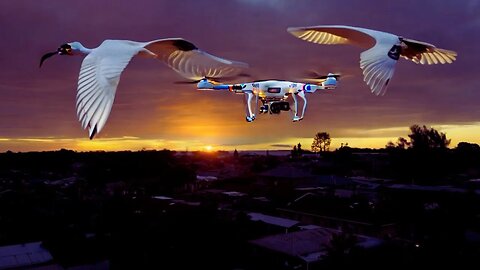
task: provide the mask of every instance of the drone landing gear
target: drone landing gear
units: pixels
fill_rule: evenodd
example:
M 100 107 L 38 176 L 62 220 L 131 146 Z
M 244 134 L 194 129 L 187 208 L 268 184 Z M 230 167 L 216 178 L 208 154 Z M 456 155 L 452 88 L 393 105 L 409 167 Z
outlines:
M 297 122 L 303 120 L 303 117 L 294 116 L 292 120 L 293 122 Z
M 305 96 L 305 92 L 304 91 L 300 91 L 298 94 L 294 94 L 292 95 L 294 102 L 294 116 L 292 119 L 293 122 L 297 122 L 303 120 L 307 104 L 307 100 Z M 298 105 L 297 96 L 301 98 L 303 101 L 303 107 L 300 118 L 297 114 L 298 114 Z
M 254 95 L 252 91 L 247 91 L 249 92 L 245 92 L 246 113 L 246 121 L 249 122 L 253 122 L 255 119 L 255 115 L 252 110 L 251 103 Z M 258 103 L 258 98 L 257 96 L 256 102 Z

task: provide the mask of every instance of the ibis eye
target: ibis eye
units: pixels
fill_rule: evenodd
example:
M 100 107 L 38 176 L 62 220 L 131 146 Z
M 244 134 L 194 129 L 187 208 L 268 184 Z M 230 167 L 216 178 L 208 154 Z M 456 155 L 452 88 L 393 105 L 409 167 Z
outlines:
M 62 55 L 68 54 L 69 55 L 73 54 L 72 53 L 72 49 L 70 45 L 68 44 L 64 44 L 62 45 L 58 48 L 58 52 Z

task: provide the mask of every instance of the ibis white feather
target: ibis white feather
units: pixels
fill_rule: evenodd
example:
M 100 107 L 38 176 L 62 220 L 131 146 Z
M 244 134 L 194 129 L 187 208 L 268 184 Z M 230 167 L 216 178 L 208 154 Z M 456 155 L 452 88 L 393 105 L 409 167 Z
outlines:
M 297 27 L 291 27 L 286 30 L 298 38 L 306 41 L 324 45 L 349 44 L 359 46 L 368 50 L 361 53 L 360 58 L 360 66 L 363 70 L 364 80 L 375 95 L 384 95 L 388 85 L 394 74 L 396 63 L 400 57 L 410 60 L 418 64 L 440 64 L 451 63 L 456 60 L 457 52 L 437 48 L 433 45 L 429 43 L 404 38 L 393 34 L 365 28 L 337 25 L 319 25 L 321 26 Z
M 145 49 L 154 54 L 154 56 L 163 61 L 171 68 L 186 78 L 192 80 L 200 80 L 205 77 L 210 78 L 218 78 L 232 76 L 238 73 L 239 69 L 248 67 L 248 65 L 241 62 L 224 59 L 210 54 L 197 48 L 191 43 L 182 39 L 174 38 L 170 39 L 162 39 L 146 43 L 144 47 Z
M 144 42 L 138 42 L 126 40 L 105 40 L 99 47 L 92 49 L 86 48 L 78 42 L 64 44 L 56 52 L 48 53 L 41 58 L 40 66 L 48 58 L 56 54 L 65 55 L 71 55 L 79 53 L 87 54 L 81 66 L 78 82 L 76 101 L 77 116 L 83 128 L 88 129 L 90 140 L 103 129 L 111 111 L 121 74 L 133 57 L 139 55 L 159 59 L 182 76 L 188 79 L 199 80 L 206 77 L 211 78 L 216 78 L 235 75 L 248 65 L 244 63 L 225 59 L 209 54 L 199 49 L 189 41 L 179 38 L 170 38 Z

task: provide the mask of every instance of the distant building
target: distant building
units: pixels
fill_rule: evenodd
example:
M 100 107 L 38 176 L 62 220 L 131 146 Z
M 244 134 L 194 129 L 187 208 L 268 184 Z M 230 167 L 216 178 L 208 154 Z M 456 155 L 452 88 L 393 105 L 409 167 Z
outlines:
M 217 172 L 210 172 L 205 174 L 199 175 L 197 173 L 195 182 L 187 183 L 185 184 L 184 188 L 186 191 L 193 192 L 203 189 L 209 188 L 211 184 L 219 180 L 218 174 L 220 174 Z
M 337 191 L 342 192 L 352 192 L 348 190 L 338 189 L 335 192 L 335 197 L 324 196 L 311 192 L 306 193 L 291 202 L 284 208 L 277 208 L 279 215 L 286 218 L 298 220 L 304 224 L 313 224 L 334 229 L 347 228 L 356 233 L 378 236 L 391 235 L 395 230 L 395 223 L 389 218 L 384 218 L 380 215 L 375 215 L 375 211 L 371 211 L 375 204 L 371 202 L 362 201 L 362 206 L 359 210 L 359 203 L 350 199 L 346 199 L 342 196 L 338 196 Z M 348 194 L 348 198 L 353 194 Z
M 69 177 L 65 178 L 56 180 L 52 180 L 44 181 L 45 184 L 51 186 L 55 186 L 63 188 L 66 188 L 76 183 L 78 179 L 76 178 L 78 177 Z
M 89 264 L 79 265 L 68 267 L 64 270 L 107 270 L 111 268 L 110 266 L 110 262 L 108 260 L 105 260 Z M 44 270 L 42 269 L 31 269 L 34 270 Z
M 40 266 L 50 266 L 43 269 L 63 269 L 57 265 L 52 263 L 53 258 L 49 251 L 42 247 L 41 242 L 33 242 L 31 243 L 20 244 L 14 245 L 4 246 L 0 247 L 0 269 L 31 269 L 36 268 Z
M 389 190 L 396 190 L 407 191 L 425 193 L 451 193 L 449 194 L 458 193 L 467 193 L 468 191 L 467 189 L 463 188 L 459 188 L 451 186 L 428 186 L 424 185 L 404 184 L 393 184 L 385 187 Z
M 264 223 L 268 225 L 273 229 L 278 228 L 276 229 L 284 230 L 287 234 L 289 230 L 290 229 L 300 223 L 298 220 L 294 220 L 285 218 L 272 216 L 259 213 L 252 212 L 247 214 L 250 217 L 251 221 L 259 221 Z
M 264 172 L 259 175 L 266 178 L 277 179 L 285 180 L 292 179 L 308 179 L 313 177 L 313 175 L 308 170 L 301 168 L 296 167 L 289 164 L 285 164 Z
M 279 189 L 293 190 L 295 186 L 299 183 L 309 181 L 314 177 L 309 170 L 299 167 L 294 166 L 290 164 L 282 164 L 277 167 L 266 171 L 259 174 L 259 183 L 268 187 Z
M 196 178 L 197 181 L 201 181 L 210 182 L 217 181 L 218 179 L 218 177 L 214 176 L 209 176 L 197 175 Z
M 225 191 L 221 193 L 223 194 L 230 197 L 242 197 L 247 195 L 248 194 L 236 191 Z
M 296 182 L 296 189 L 300 190 L 310 188 L 310 189 L 315 188 L 337 188 L 341 187 L 348 188 L 352 188 L 355 184 L 350 178 L 334 175 L 314 175 L 310 177 Z
M 431 186 L 407 184 L 392 184 L 385 186 L 384 190 L 389 196 L 395 199 L 396 198 L 408 197 L 410 202 L 418 202 L 422 203 L 435 201 L 437 202 L 442 201 L 448 203 L 457 201 L 465 199 L 468 196 L 474 196 L 477 200 L 480 199 L 480 190 L 476 189 L 471 189 L 449 186 Z
M 440 205 L 444 207 L 454 205 L 478 205 L 480 202 L 480 190 L 478 189 L 465 188 L 449 186 L 430 186 L 407 184 L 392 184 L 384 187 L 384 193 L 393 201 L 398 201 L 402 202 L 402 209 L 414 209 L 422 207 L 426 210 L 436 208 Z M 408 198 L 408 200 L 404 200 L 404 198 Z
M 319 227 L 312 227 L 312 229 L 306 229 L 299 231 L 285 234 L 273 235 L 250 241 L 254 246 L 258 247 L 254 255 L 264 262 L 259 262 L 263 268 L 268 269 L 289 269 L 308 269 L 313 264 L 320 262 L 327 254 L 327 248 L 334 234 L 338 234 L 342 231 Z M 365 248 L 370 248 L 380 245 L 382 241 L 376 238 L 359 235 L 355 235 L 357 241 L 356 245 Z

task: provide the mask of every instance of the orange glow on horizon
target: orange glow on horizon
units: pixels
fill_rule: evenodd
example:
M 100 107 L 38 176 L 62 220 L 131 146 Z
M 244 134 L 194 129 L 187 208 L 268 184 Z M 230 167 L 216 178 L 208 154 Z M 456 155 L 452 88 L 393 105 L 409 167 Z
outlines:
M 236 149 L 240 151 L 253 150 L 291 150 L 295 144 L 301 143 L 303 149 L 309 150 L 313 141 L 313 137 L 291 137 L 274 139 L 267 142 L 258 142 L 254 139 L 236 144 L 221 140 L 229 136 L 213 133 L 199 134 L 195 137 L 175 140 L 163 139 L 153 139 L 128 136 L 108 138 L 98 138 L 91 140 L 87 138 L 30 137 L 19 138 L 7 137 L 0 137 L 0 152 L 5 152 L 9 150 L 15 152 L 44 151 L 52 151 L 62 149 L 67 149 L 77 151 L 121 151 L 158 150 L 167 149 L 177 151 L 200 151 L 211 152 L 220 150 L 231 151 Z M 407 128 L 399 129 L 395 129 L 350 131 L 353 136 L 346 136 L 338 137 L 330 133 L 332 139 L 330 150 L 334 150 L 347 143 L 349 147 L 360 148 L 384 148 L 389 141 L 396 142 L 399 136 L 407 138 L 409 132 Z M 438 130 L 447 134 L 447 138 L 451 139 L 450 148 L 455 148 L 459 142 L 467 142 L 480 144 L 480 140 L 477 136 L 480 132 L 480 125 L 447 125 L 434 127 Z M 371 135 L 367 137 L 355 136 L 361 133 Z

